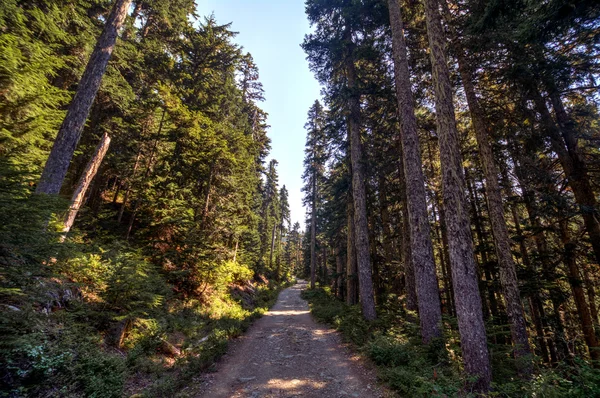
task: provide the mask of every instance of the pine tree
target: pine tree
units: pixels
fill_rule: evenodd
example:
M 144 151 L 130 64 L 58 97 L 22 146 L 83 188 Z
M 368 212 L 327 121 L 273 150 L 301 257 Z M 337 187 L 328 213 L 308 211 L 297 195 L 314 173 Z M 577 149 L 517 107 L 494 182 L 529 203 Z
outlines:
M 96 44 L 69 108 L 55 141 L 36 190 L 37 194 L 58 194 L 65 178 L 70 163 L 80 138 L 85 123 L 95 98 L 116 43 L 119 31 L 122 26 L 127 15 L 131 0 L 116 0 L 106 22 L 105 27 Z
M 467 373 L 477 379 L 473 383 L 473 388 L 480 392 L 486 392 L 490 389 L 491 370 L 481 303 L 477 280 L 477 273 L 473 257 L 473 245 L 468 224 L 464 177 L 454 111 L 452 88 L 446 58 L 445 41 L 437 0 L 424 0 L 435 93 L 437 128 L 440 141 L 440 152 L 442 167 L 442 176 L 446 223 L 448 228 L 448 240 L 456 309 L 462 345 L 463 359 Z
M 441 337 L 441 311 L 438 290 L 438 286 L 430 230 L 427 213 L 424 179 L 421 160 L 420 149 L 409 71 L 409 66 L 401 10 L 398 0 L 388 0 L 394 48 L 394 67 L 398 105 L 400 114 L 403 167 L 406 181 L 407 210 L 410 229 L 410 242 L 411 262 L 415 268 L 416 288 L 422 337 L 425 343 L 429 343 L 432 339 Z

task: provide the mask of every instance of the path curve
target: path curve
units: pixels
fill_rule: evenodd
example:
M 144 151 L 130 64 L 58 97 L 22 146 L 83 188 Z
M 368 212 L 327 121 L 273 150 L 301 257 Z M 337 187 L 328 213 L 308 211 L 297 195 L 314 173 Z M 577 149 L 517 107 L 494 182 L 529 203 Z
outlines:
M 301 291 L 306 288 L 306 281 L 299 281 L 296 285 L 282 291 L 274 307 L 260 319 L 254 323 L 247 333 L 233 342 L 228 352 L 217 365 L 216 372 L 205 376 L 202 397 L 223 398 L 325 397 L 349 397 L 374 398 L 391 396 L 377 384 L 373 370 L 366 367 L 359 360 L 341 341 L 339 334 L 333 330 L 315 322 L 310 314 L 307 302 L 300 297 Z

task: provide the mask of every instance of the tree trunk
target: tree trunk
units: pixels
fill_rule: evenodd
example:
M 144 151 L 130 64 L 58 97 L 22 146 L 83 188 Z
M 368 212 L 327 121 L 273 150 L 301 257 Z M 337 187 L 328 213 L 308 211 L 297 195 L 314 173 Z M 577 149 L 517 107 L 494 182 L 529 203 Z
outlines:
M 475 247 L 475 258 L 479 251 L 481 258 L 481 262 L 478 271 L 479 286 L 482 297 L 482 307 L 484 315 L 484 319 L 489 319 L 491 309 L 493 317 L 497 317 L 498 313 L 493 284 L 490 267 L 491 262 L 489 261 L 486 240 L 484 235 L 482 223 L 482 217 L 479 208 L 479 202 L 467 169 L 465 167 L 465 177 L 468 191 L 470 198 L 471 209 L 474 229 L 477 240 Z M 489 307 L 486 301 L 484 295 L 487 290 L 489 301 Z M 481 271 L 483 268 L 485 275 L 485 281 L 481 277 Z
M 459 73 L 461 78 L 478 146 L 479 156 L 483 167 L 489 216 L 499 268 L 500 281 L 506 306 L 514 349 L 514 354 L 517 359 L 528 357 L 531 353 L 516 272 L 516 265 L 512 254 L 509 235 L 504 212 L 501 189 L 499 183 L 499 171 L 494 158 L 490 138 L 491 133 L 488 128 L 483 111 L 480 106 L 472 79 L 472 74 L 461 44 L 458 41 L 458 35 L 453 30 L 455 52 L 457 57 Z M 520 360 L 519 373 L 524 377 L 530 377 L 533 370 L 531 360 Z M 447 3 L 443 0 L 441 2 L 447 17 L 451 18 Z M 452 28 L 450 19 L 447 24 Z
M 311 264 L 310 262 L 311 289 L 315 289 L 316 269 L 316 195 L 316 191 L 317 187 L 316 180 L 316 173 L 317 172 L 313 171 L 312 182 L 313 188 L 312 186 L 311 220 Z
M 550 262 L 550 257 L 546 240 L 544 233 L 544 229 L 539 220 L 536 209 L 534 192 L 530 187 L 522 167 L 523 162 L 529 160 L 524 160 L 523 156 L 514 146 L 510 146 L 511 155 L 516 166 L 515 170 L 523 196 L 525 207 L 533 233 L 533 238 L 537 251 L 537 255 L 541 262 L 542 268 L 542 279 L 550 284 L 549 288 L 550 298 L 554 312 L 550 319 L 550 323 L 553 327 L 555 334 L 554 342 L 560 350 L 560 354 L 565 358 L 569 358 L 570 354 L 569 349 L 565 341 L 564 327 L 559 313 L 559 309 L 564 300 L 565 295 L 559 285 L 554 282 L 558 277 L 556 274 L 555 269 Z M 558 361 L 559 356 L 550 339 L 550 353 L 554 364 Z M 538 302 L 538 307 L 542 316 L 542 321 L 544 321 L 543 306 Z
M 600 264 L 600 215 L 598 211 L 598 204 L 591 184 L 587 166 L 579 148 L 577 141 L 577 135 L 574 122 L 567 113 L 565 109 L 560 95 L 553 89 L 550 94 L 551 101 L 561 134 L 567 149 L 567 153 L 571 160 L 570 165 L 566 162 L 561 161 L 568 181 L 573 190 L 577 203 L 580 207 L 586 230 L 590 239 L 597 264 Z
M 346 294 L 346 301 L 348 305 L 355 305 L 358 301 L 358 282 L 355 238 L 354 215 L 354 207 L 351 190 L 348 195 L 347 212 L 347 263 L 346 267 L 347 275 L 346 281 L 347 285 Z
M 553 151 L 557 154 L 568 183 L 572 190 L 577 204 L 579 205 L 587 232 L 590 238 L 596 261 L 600 265 L 600 225 L 598 221 L 597 202 L 590 181 L 586 165 L 579 152 L 575 135 L 568 117 L 557 94 L 551 94 L 551 99 L 559 125 L 555 123 L 547 107 L 545 100 L 536 88 L 532 88 L 529 93 L 534 102 L 537 111 L 540 115 L 544 129 L 550 140 Z
M 82 131 L 101 82 L 118 37 L 118 33 L 127 15 L 131 0 L 116 0 L 105 24 L 104 29 L 97 42 L 81 79 L 74 97 L 69 107 L 65 118 L 60 128 L 36 189 L 36 194 L 59 194 L 74 152 L 79 141 Z
M 403 163 L 403 161 L 400 161 L 398 167 L 400 190 L 402 218 L 402 254 L 404 277 L 404 285 L 406 297 L 406 311 L 418 312 L 416 285 L 414 268 L 411 250 L 410 227 L 408 211 L 405 173 Z M 412 321 L 416 321 L 411 315 L 408 320 Z M 400 146 L 400 156 L 403 160 L 402 150 Z
M 342 250 L 338 243 L 335 253 L 336 263 L 336 295 L 340 300 L 344 300 L 343 281 L 343 265 Z
M 456 306 L 463 358 L 467 374 L 475 379 L 471 387 L 473 391 L 484 393 L 490 389 L 491 368 L 477 279 L 477 274 L 473 254 L 473 243 L 469 226 L 468 207 L 465 195 L 465 183 L 454 111 L 452 90 L 449 71 L 446 59 L 445 39 L 440 18 L 437 0 L 424 0 L 427 27 L 435 93 L 435 103 L 442 169 L 442 180 L 446 222 L 448 230 L 450 261 L 452 269 Z
M 276 258 L 276 281 L 280 282 L 281 278 L 281 247 L 283 230 L 284 226 L 281 223 L 278 227 L 278 231 L 277 246 L 278 246 Z
M 361 117 L 360 100 L 357 90 L 356 73 L 353 57 L 353 49 L 350 48 L 345 67 L 348 88 L 352 94 L 348 100 L 348 114 L 347 118 L 348 132 L 352 169 L 352 187 L 354 206 L 355 240 L 359 282 L 359 298 L 364 318 L 369 321 L 376 319 L 375 302 L 373 288 L 371 262 L 369 248 L 369 239 L 367 215 L 365 178 L 363 162 L 360 121 Z M 352 47 L 350 31 L 346 30 L 346 41 L 348 46 Z
M 121 223 L 122 218 L 128 201 L 128 199 L 132 189 L 133 182 L 135 179 L 141 158 L 142 153 L 142 149 L 141 144 L 136 157 L 136 158 L 131 176 L 127 182 L 127 188 L 125 192 L 123 201 L 120 207 L 119 214 L 118 212 L 117 223 Z
M 544 327 L 542 321 L 542 316 L 539 310 L 539 303 L 541 302 L 539 288 L 536 281 L 532 281 L 534 285 L 529 297 L 531 315 L 535 328 L 538 339 L 538 343 L 542 358 L 545 363 L 550 363 L 549 353 L 545 338 Z M 521 221 L 515 204 L 511 205 L 511 212 L 519 242 L 519 248 L 523 262 L 531 277 L 536 277 L 536 272 L 531 261 L 527 247 L 521 227 Z M 512 189 L 507 175 L 503 172 L 503 176 L 508 192 L 509 197 L 513 195 Z
M 107 133 L 104 133 L 92 156 L 78 182 L 75 190 L 72 196 L 70 207 L 65 218 L 61 241 L 64 241 L 74 222 L 77 214 L 83 202 L 87 190 L 91 182 L 96 174 L 109 147 L 111 140 Z
M 394 74 L 395 74 L 396 92 L 400 116 L 402 150 L 409 224 L 410 228 L 411 255 L 414 268 L 422 340 L 427 345 L 431 340 L 442 336 L 441 321 L 441 308 L 430 229 L 427 211 L 427 205 L 417 125 L 414 109 L 414 103 L 411 87 L 408 57 L 401 11 L 399 0 L 388 0 L 393 40 Z
M 276 236 L 277 225 L 276 223 L 273 227 L 272 232 L 270 249 L 269 264 L 269 269 L 272 270 L 273 258 L 275 244 Z
M 600 360 L 600 349 L 596 335 L 589 307 L 586 301 L 585 292 L 581 278 L 579 269 L 576 258 L 576 243 L 571 240 L 567 221 L 563 219 L 560 223 L 560 234 L 564 249 L 564 260 L 567 270 L 567 274 L 576 305 L 579 321 L 590 356 L 593 361 L 595 366 L 599 366 L 596 361 Z

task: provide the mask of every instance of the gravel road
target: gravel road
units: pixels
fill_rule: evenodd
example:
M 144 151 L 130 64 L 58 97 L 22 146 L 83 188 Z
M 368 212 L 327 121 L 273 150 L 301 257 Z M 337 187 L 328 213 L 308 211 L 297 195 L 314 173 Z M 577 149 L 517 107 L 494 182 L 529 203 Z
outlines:
M 361 363 L 342 342 L 337 332 L 315 322 L 310 314 L 307 302 L 300 297 L 301 291 L 306 288 L 306 281 L 300 281 L 296 285 L 282 291 L 275 306 L 263 317 L 254 323 L 245 335 L 237 339 L 231 344 L 228 352 L 217 365 L 216 372 L 204 377 L 201 397 L 214 398 L 234 398 L 248 397 L 252 398 L 283 397 L 349 397 L 372 398 L 393 396 L 378 385 L 373 370 Z

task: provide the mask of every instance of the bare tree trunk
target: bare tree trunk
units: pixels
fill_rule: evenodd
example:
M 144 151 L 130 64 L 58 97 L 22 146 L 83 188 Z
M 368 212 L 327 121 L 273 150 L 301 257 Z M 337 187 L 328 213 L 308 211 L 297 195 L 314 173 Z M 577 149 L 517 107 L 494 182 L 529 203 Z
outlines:
M 283 229 L 284 227 L 282 223 L 278 228 L 278 236 L 277 241 L 278 249 L 276 259 L 276 280 L 279 282 L 281 279 L 281 248 Z
M 350 48 L 345 67 L 348 87 L 352 94 L 348 100 L 348 138 L 350 150 L 352 169 L 352 188 L 354 204 L 354 212 L 355 234 L 356 256 L 358 265 L 359 287 L 359 300 L 361 305 L 363 317 L 369 321 L 376 319 L 376 315 L 372 276 L 371 262 L 369 248 L 369 237 L 367 215 L 365 177 L 364 173 L 360 121 L 361 117 L 360 100 L 357 90 L 356 73 L 353 57 L 353 49 Z M 348 45 L 352 47 L 350 31 L 347 29 L 345 34 Z
M 97 42 L 81 79 L 74 97 L 69 107 L 65 118 L 60 128 L 36 189 L 36 194 L 59 194 L 74 152 L 79 141 L 82 131 L 101 82 L 118 37 L 118 32 L 126 18 L 131 0 L 116 0 L 105 24 L 104 29 Z
M 382 242 L 384 254 L 384 262 L 389 266 L 392 262 L 394 258 L 394 254 L 392 239 L 392 232 L 390 226 L 390 215 L 388 205 L 387 183 L 385 178 L 385 174 L 382 173 L 379 177 L 378 184 L 380 199 L 380 215 L 381 219 L 383 236 L 382 237 Z
M 481 257 L 481 261 L 478 273 L 480 292 L 482 299 L 482 307 L 484 315 L 484 319 L 489 319 L 490 315 L 490 310 L 494 317 L 498 317 L 498 312 L 490 269 L 490 263 L 486 246 L 486 241 L 483 230 L 482 221 L 482 217 L 479 208 L 478 198 L 472 184 L 469 171 L 465 167 L 465 177 L 468 191 L 470 198 L 471 210 L 473 214 L 473 225 L 475 229 L 475 234 L 477 241 L 476 250 L 474 254 L 477 259 L 476 253 L 479 252 Z M 487 290 L 489 301 L 489 307 L 485 299 L 485 294 Z M 485 275 L 485 281 L 481 277 L 481 271 L 483 268 Z
M 311 218 L 311 261 L 310 265 L 311 281 L 311 289 L 315 289 L 316 269 L 316 206 L 316 198 L 317 196 L 316 191 L 317 187 L 316 180 L 316 173 L 317 172 L 313 171 L 312 182 L 313 187 L 312 188 Z
M 61 241 L 64 241 L 74 222 L 77 214 L 83 202 L 87 190 L 91 182 L 96 174 L 109 147 L 111 140 L 107 133 L 104 133 L 92 156 L 78 182 L 75 190 L 72 196 L 70 207 L 65 218 Z
M 590 356 L 593 361 L 595 366 L 599 366 L 596 361 L 600 360 L 600 347 L 595 332 L 590 310 L 586 301 L 585 292 L 581 278 L 579 269 L 576 258 L 576 243 L 571 240 L 567 221 L 563 219 L 560 223 L 560 232 L 561 240 L 564 246 L 564 259 L 570 284 L 577 310 L 579 321 Z
M 480 106 L 472 79 L 470 67 L 466 60 L 462 46 L 458 41 L 458 35 L 453 30 L 455 52 L 457 56 L 458 66 L 474 129 L 485 177 L 485 186 L 489 216 L 498 262 L 500 279 L 503 295 L 506 302 L 506 306 L 514 349 L 515 358 L 525 358 L 531 355 L 525 319 L 519 290 L 515 264 L 511 249 L 510 240 L 504 212 L 501 190 L 499 184 L 499 171 L 494 158 L 490 138 L 491 133 L 488 128 L 483 111 Z M 533 363 L 529 360 L 519 362 L 519 373 L 524 377 L 529 378 L 533 370 Z M 447 3 L 443 0 L 441 2 L 446 14 L 447 18 L 451 18 Z M 447 24 L 452 28 L 450 19 Z
M 117 223 L 121 223 L 122 218 L 128 201 L 128 199 L 132 189 L 132 185 L 137 173 L 137 172 L 141 158 L 142 152 L 142 148 L 140 145 L 136 158 L 131 176 L 127 182 L 127 188 L 125 192 L 124 198 L 119 211 L 117 219 Z
M 276 235 L 277 224 L 273 225 L 271 241 L 270 250 L 269 265 L 269 269 L 272 269 L 273 259 L 274 249 L 275 245 Z
M 339 244 L 335 250 L 336 266 L 336 294 L 339 299 L 344 300 L 343 283 L 343 265 L 342 250 Z
M 238 250 L 239 244 L 239 238 L 236 238 L 235 249 L 234 248 L 233 262 L 236 263 Z
M 544 99 L 536 88 L 532 88 L 529 93 L 533 100 L 537 111 L 540 115 L 545 132 L 549 136 L 553 151 L 557 154 L 568 183 L 574 194 L 576 202 L 580 207 L 586 230 L 590 238 L 596 261 L 600 265 L 600 225 L 598 221 L 597 201 L 590 183 L 587 167 L 579 152 L 575 135 L 571 128 L 571 123 L 565 112 L 560 97 L 555 94 L 550 94 L 559 125 L 554 122 Z
M 427 211 L 427 204 L 422 166 L 421 154 L 410 79 L 409 65 L 400 5 L 398 0 L 388 0 L 393 39 L 393 49 L 396 93 L 400 115 L 401 136 L 408 214 L 410 229 L 411 255 L 415 276 L 417 298 L 422 339 L 425 344 L 430 343 L 432 339 L 442 337 L 441 320 L 441 308 L 430 229 Z
M 454 112 L 452 88 L 450 81 L 450 74 L 446 59 L 445 39 L 440 17 L 437 0 L 424 0 L 435 93 L 435 103 L 442 169 L 442 180 L 446 222 L 448 229 L 448 235 L 450 259 L 452 269 L 456 306 L 463 359 L 467 374 L 475 379 L 472 383 L 472 390 L 482 393 L 489 391 L 491 379 L 491 368 L 477 278 L 477 273 L 473 255 L 473 243 L 469 226 L 468 207 L 465 195 L 465 182 L 462 167 L 462 162 Z
M 596 296 L 594 283 L 590 274 L 589 269 L 589 263 L 588 266 L 584 266 L 583 269 L 584 279 L 588 295 L 588 298 L 592 320 L 594 324 L 598 324 L 598 310 L 596 304 Z
M 355 238 L 354 215 L 354 208 L 351 191 L 349 193 L 348 197 L 347 212 L 347 263 L 346 267 L 347 275 L 346 281 L 347 285 L 346 294 L 346 301 L 348 305 L 355 305 L 358 301 L 358 282 Z
M 402 254 L 404 277 L 404 285 L 406 297 L 406 311 L 418 312 L 415 275 L 413 261 L 411 250 L 410 225 L 409 220 L 406 187 L 406 181 L 404 168 L 402 160 L 400 161 L 398 167 L 400 187 L 401 206 L 402 218 Z M 411 322 L 416 320 L 412 316 L 408 318 Z M 401 158 L 405 157 L 401 153 Z M 402 152 L 401 147 L 399 152 Z
M 590 239 L 597 264 L 600 264 L 600 214 L 598 211 L 598 204 L 590 180 L 588 169 L 580 149 L 577 142 L 577 136 L 574 122 L 567 113 L 565 109 L 560 95 L 553 89 L 550 95 L 551 101 L 561 134 L 565 144 L 570 161 L 561 160 L 568 181 L 573 190 L 577 203 L 580 207 L 586 230 Z

